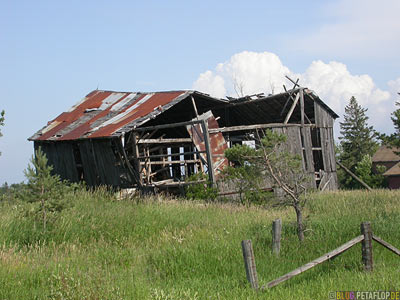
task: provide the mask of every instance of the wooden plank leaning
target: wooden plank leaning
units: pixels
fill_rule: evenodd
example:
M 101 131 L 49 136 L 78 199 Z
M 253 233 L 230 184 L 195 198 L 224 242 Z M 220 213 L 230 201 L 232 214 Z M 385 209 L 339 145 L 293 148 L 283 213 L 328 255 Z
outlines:
M 351 240 L 337 248 L 310 262 L 284 275 L 268 283 L 260 288 L 263 289 L 271 288 L 297 275 L 306 271 L 327 260 L 331 259 L 336 256 L 344 252 L 349 249 L 356 244 L 360 242 L 364 239 L 364 235 L 360 235 L 355 238 Z

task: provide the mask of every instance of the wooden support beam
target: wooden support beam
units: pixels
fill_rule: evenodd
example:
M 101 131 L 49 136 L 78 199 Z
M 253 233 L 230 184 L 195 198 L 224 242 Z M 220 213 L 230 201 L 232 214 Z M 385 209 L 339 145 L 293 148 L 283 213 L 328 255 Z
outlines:
M 253 249 L 251 240 L 244 240 L 241 242 L 246 274 L 247 280 L 249 281 L 252 287 L 252 288 L 257 290 L 259 287 L 255 261 Z
M 165 144 L 182 143 L 191 143 L 193 142 L 191 138 L 162 138 L 160 139 L 142 139 L 138 141 L 138 144 Z
M 178 127 L 184 126 L 197 124 L 201 123 L 201 120 L 194 120 L 192 121 L 182 122 L 167 124 L 144 127 L 135 128 L 135 131 L 146 131 L 158 129 L 162 129 Z
M 333 258 L 349 249 L 356 244 L 360 242 L 364 239 L 364 235 L 360 235 L 337 248 L 312 261 L 286 274 L 268 283 L 261 288 L 264 289 L 271 288 L 289 279 L 310 269 L 320 264 L 325 261 Z
M 372 190 L 368 185 L 352 172 L 337 160 L 336 159 L 336 163 L 351 176 L 355 179 L 368 190 L 370 191 Z
M 206 121 L 205 120 L 201 120 L 201 126 L 203 133 L 204 137 L 204 141 L 207 159 L 207 166 L 208 170 L 207 171 L 209 175 L 210 185 L 213 186 L 215 182 L 214 168 L 213 166 L 212 155 L 212 151 L 210 143 L 210 139 L 208 129 L 208 125 Z
M 297 86 L 300 87 L 299 83 L 298 85 L 299 79 L 297 79 L 295 83 L 291 78 L 286 75 L 284 76 L 295 85 L 294 86 L 293 88 L 296 88 Z
M 284 121 L 284 124 L 287 124 L 297 104 L 300 97 L 300 93 L 299 91 L 296 95 L 295 101 L 293 103 Z
M 198 117 L 198 112 L 196 104 L 193 96 L 191 96 L 192 103 L 195 113 L 197 119 Z
M 166 165 L 179 164 L 192 163 L 196 163 L 201 162 L 201 159 L 195 159 L 191 160 L 180 160 L 162 161 L 150 161 L 148 160 L 144 162 L 140 162 L 140 165 L 150 166 L 151 165 Z M 177 156 L 180 154 L 174 153 L 173 156 Z
M 289 92 L 289 96 L 285 103 L 283 108 L 280 114 L 280 116 L 282 116 L 288 104 L 290 99 L 292 99 L 294 102 L 294 98 L 292 96 L 295 92 L 295 90 L 291 90 L 293 91 Z M 285 85 L 283 85 L 285 92 L 288 93 L 288 92 Z M 299 78 L 297 81 L 298 83 Z
M 135 132 L 133 132 L 132 135 L 132 144 L 134 160 L 134 164 L 133 166 L 135 170 L 139 177 L 138 179 L 138 183 L 141 187 L 142 183 L 142 179 L 140 165 L 138 158 L 139 156 L 139 151 L 137 141 L 137 137 Z
M 304 108 L 304 94 L 303 89 L 300 89 L 299 94 L 300 92 L 300 103 L 301 119 L 301 126 L 304 127 L 304 119 L 305 115 Z
M 371 271 L 373 270 L 373 266 L 372 245 L 372 231 L 370 222 L 362 222 L 360 228 L 361 226 L 361 232 L 364 237 L 364 238 L 362 242 L 362 259 L 364 266 L 364 270 L 367 271 Z
M 245 125 L 237 126 L 225 127 L 209 129 L 209 133 L 228 132 L 242 131 L 259 129 L 268 128 L 289 127 L 301 127 L 301 125 L 299 124 L 294 124 L 274 123 L 268 123 L 270 124 L 265 124 Z M 306 124 L 303 126 L 308 127 L 315 127 L 315 125 L 310 125 Z
M 158 154 L 146 156 L 142 156 L 138 157 L 138 159 L 155 158 L 169 157 L 173 156 L 177 156 L 178 154 L 176 153 L 172 153 L 170 154 L 167 153 L 163 154 Z M 189 152 L 185 152 L 179 153 L 179 155 L 184 155 L 200 153 L 206 153 L 206 151 L 193 151 Z

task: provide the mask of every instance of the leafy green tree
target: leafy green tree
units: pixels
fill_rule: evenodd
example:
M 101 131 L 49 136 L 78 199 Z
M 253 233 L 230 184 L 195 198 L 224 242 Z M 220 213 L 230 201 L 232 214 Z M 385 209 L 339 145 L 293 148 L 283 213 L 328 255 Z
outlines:
M 25 200 L 32 203 L 37 204 L 33 214 L 40 218 L 43 225 L 43 229 L 46 230 L 46 225 L 50 217 L 53 217 L 58 212 L 65 208 L 67 204 L 63 200 L 63 195 L 69 188 L 66 183 L 62 182 L 59 176 L 51 174 L 53 167 L 48 165 L 48 161 L 45 154 L 42 151 L 40 147 L 39 149 L 35 151 L 35 156 L 32 156 L 31 161 L 24 173 L 28 181 L 26 187 L 25 196 Z
M 339 123 L 340 125 L 340 132 L 342 136 L 339 137 L 341 150 L 339 156 L 339 161 L 350 170 L 354 173 L 357 163 L 361 161 L 365 155 L 371 156 L 376 152 L 378 145 L 376 139 L 378 135 L 372 126 L 368 125 L 369 116 L 366 116 L 367 109 L 359 105 L 355 97 L 351 97 L 349 103 L 345 108 L 344 121 Z M 344 187 L 351 188 L 356 187 L 356 182 L 353 178 L 346 176 L 341 183 Z
M 300 241 L 304 241 L 303 209 L 308 198 L 306 192 L 307 191 L 306 182 L 308 179 L 307 175 L 303 172 L 301 157 L 290 153 L 284 150 L 284 145 L 286 141 L 286 136 L 269 130 L 267 130 L 261 139 L 257 133 L 259 147 L 254 149 L 246 145 L 237 146 L 225 151 L 225 155 L 229 160 L 238 162 L 237 168 L 247 169 L 252 168 L 254 173 L 267 178 L 271 181 L 273 187 L 282 190 L 282 196 L 278 198 L 278 204 L 285 206 L 289 206 L 293 207 L 296 213 L 297 221 L 297 227 L 298 237 Z
M 186 191 L 186 197 L 190 199 L 196 199 L 200 200 L 211 201 L 215 200 L 218 195 L 218 191 L 215 187 L 211 187 L 210 183 L 206 174 L 202 173 L 198 173 L 193 175 L 192 175 L 188 178 L 188 182 L 189 182 L 193 183 L 187 186 Z

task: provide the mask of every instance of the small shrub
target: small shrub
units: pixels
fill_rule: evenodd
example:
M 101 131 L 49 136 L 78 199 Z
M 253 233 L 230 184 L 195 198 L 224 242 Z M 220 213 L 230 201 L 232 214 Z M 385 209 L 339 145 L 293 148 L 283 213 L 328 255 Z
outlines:
M 217 198 L 218 194 L 218 192 L 217 188 L 213 187 L 211 187 L 206 174 L 202 173 L 192 174 L 188 179 L 188 182 L 197 182 L 203 180 L 203 182 L 195 183 L 189 185 L 186 189 L 186 197 L 190 199 L 193 199 L 209 201 L 213 201 Z

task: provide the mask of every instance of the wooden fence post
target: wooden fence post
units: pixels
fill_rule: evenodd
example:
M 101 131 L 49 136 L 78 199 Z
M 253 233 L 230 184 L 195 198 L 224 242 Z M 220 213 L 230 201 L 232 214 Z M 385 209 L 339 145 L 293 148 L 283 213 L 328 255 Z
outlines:
M 277 255 L 279 255 L 280 251 L 281 234 L 282 224 L 281 219 L 277 219 L 273 221 L 272 226 L 272 252 Z
M 372 271 L 373 269 L 372 245 L 372 231 L 370 222 L 364 222 L 362 223 L 361 224 L 361 233 L 364 237 L 364 239 L 362 242 L 362 259 L 364 266 L 364 270 L 367 271 Z
M 259 288 L 258 283 L 258 279 L 256 269 L 255 260 L 251 240 L 243 240 L 241 244 L 242 244 L 242 248 L 244 261 L 245 265 L 246 273 L 247 278 L 250 283 L 252 287 L 252 288 L 257 289 Z

